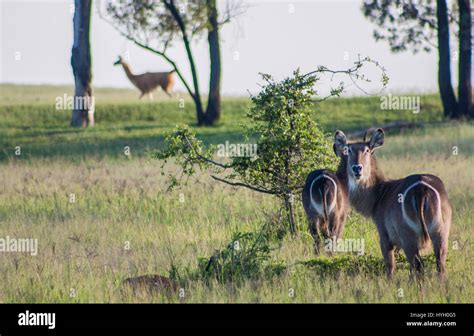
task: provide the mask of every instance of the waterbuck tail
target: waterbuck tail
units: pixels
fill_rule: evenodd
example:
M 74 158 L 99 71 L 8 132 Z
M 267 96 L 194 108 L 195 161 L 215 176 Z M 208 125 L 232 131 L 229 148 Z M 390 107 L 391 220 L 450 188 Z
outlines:
M 403 195 L 404 199 L 402 203 L 402 213 L 406 224 L 419 235 L 423 243 L 430 240 L 430 232 L 438 227 L 442 223 L 441 206 L 441 200 L 439 192 L 430 182 L 422 179 L 418 176 L 413 175 L 412 177 L 407 178 L 407 183 L 408 187 Z
M 419 211 L 420 220 L 422 228 L 422 238 L 423 242 L 427 242 L 430 239 L 425 217 L 425 210 L 427 203 L 427 199 L 426 195 L 421 195 L 417 200 L 417 207 Z
M 337 186 L 334 181 L 330 176 L 327 176 L 325 181 L 326 185 L 322 194 L 323 213 L 326 225 L 327 234 L 331 234 L 333 230 L 332 224 L 330 218 L 335 210 L 337 199 Z
M 329 219 L 328 212 L 327 207 L 328 209 L 327 200 L 327 194 L 328 190 L 326 188 L 322 193 L 322 201 L 324 216 L 326 224 L 327 224 Z

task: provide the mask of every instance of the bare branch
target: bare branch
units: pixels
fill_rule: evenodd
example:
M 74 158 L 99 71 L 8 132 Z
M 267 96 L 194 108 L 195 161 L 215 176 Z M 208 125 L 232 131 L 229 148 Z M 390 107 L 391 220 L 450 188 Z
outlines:
M 317 69 L 303 75 L 304 77 L 314 75 L 320 73 L 327 73 L 332 74 L 331 81 L 336 74 L 344 74 L 348 76 L 354 85 L 362 92 L 367 95 L 377 95 L 381 93 L 385 89 L 386 85 L 384 81 L 380 91 L 374 94 L 370 94 L 359 85 L 356 81 L 356 79 L 365 81 L 366 82 L 372 82 L 363 75 L 360 75 L 359 71 L 363 67 L 365 63 L 369 63 L 375 65 L 381 71 L 384 79 L 386 72 L 385 68 L 381 66 L 378 62 L 374 61 L 367 57 L 361 59 L 359 54 L 358 59 L 355 63 L 354 61 L 354 66 L 345 70 L 333 70 L 328 68 L 324 66 L 318 66 Z M 339 88 L 335 89 L 328 95 L 320 99 L 315 99 L 311 102 L 321 102 L 335 96 L 339 96 L 343 92 L 344 88 L 343 82 L 341 82 Z
M 323 66 L 318 66 L 318 68 L 317 69 L 303 75 L 304 77 L 312 75 L 318 73 L 323 73 L 325 72 L 333 74 L 348 74 L 355 73 L 361 66 L 359 65 L 357 65 L 353 67 L 345 70 L 332 70 Z
M 211 175 L 211 179 L 212 177 L 213 179 L 224 183 L 232 186 L 243 187 L 256 191 L 269 194 L 275 195 L 279 194 L 278 192 L 271 190 L 264 189 L 262 188 L 258 188 L 244 183 L 238 182 L 226 181 L 228 180 L 223 179 L 213 175 Z
M 245 13 L 250 6 L 247 4 L 244 5 L 243 2 L 235 0 L 227 0 L 226 3 L 225 7 L 221 14 L 219 15 L 223 19 L 219 20 L 218 25 L 221 26 L 232 21 L 235 18 Z

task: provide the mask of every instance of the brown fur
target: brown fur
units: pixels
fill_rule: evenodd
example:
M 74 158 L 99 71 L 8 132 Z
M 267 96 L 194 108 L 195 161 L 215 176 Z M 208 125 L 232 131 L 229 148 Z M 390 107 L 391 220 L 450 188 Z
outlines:
M 174 84 L 174 75 L 173 77 L 174 70 L 167 72 L 148 72 L 143 74 L 135 75 L 132 73 L 129 66 L 120 56 L 117 61 L 113 65 L 117 65 L 121 64 L 127 76 L 134 86 L 135 86 L 141 91 L 140 100 L 145 94 L 149 94 L 152 99 L 152 93 L 157 87 L 161 87 L 166 94 L 171 97 L 172 91 Z
M 168 294 L 178 291 L 179 285 L 174 281 L 166 277 L 158 275 L 145 275 L 137 277 L 128 278 L 123 281 L 123 286 L 129 286 L 134 292 L 140 289 L 143 289 L 150 292 L 157 291 Z
M 349 203 L 346 176 L 341 172 L 334 172 L 327 170 L 317 170 L 310 173 L 307 178 L 302 194 L 303 205 L 308 219 L 309 229 L 314 241 L 315 254 L 320 254 L 320 238 L 322 234 L 324 239 L 331 238 L 337 239 L 341 237 L 349 209 Z M 315 202 L 322 205 L 320 211 L 311 205 L 311 196 Z M 334 180 L 337 186 L 337 193 L 333 182 L 329 179 L 324 177 L 314 180 L 323 174 L 328 176 Z M 330 209 L 331 204 L 335 199 L 335 204 L 334 208 Z
M 410 264 L 410 271 L 420 273 L 422 268 L 420 252 L 431 239 L 437 262 L 437 267 L 440 277 L 444 277 L 449 234 L 452 212 L 447 193 L 442 182 L 438 177 L 428 174 L 413 175 L 397 180 L 390 180 L 385 178 L 377 166 L 377 162 L 373 154 L 376 148 L 382 146 L 384 139 L 383 130 L 377 129 L 369 141 L 347 143 L 347 139 L 341 131 L 337 131 L 335 135 L 335 146 L 345 154 L 341 161 L 339 169 L 347 176 L 350 203 L 359 212 L 367 217 L 371 217 L 377 226 L 380 238 L 381 249 L 386 263 L 388 277 L 392 276 L 395 268 L 394 249 L 399 248 L 403 249 Z M 358 165 L 363 165 L 359 180 L 356 171 Z

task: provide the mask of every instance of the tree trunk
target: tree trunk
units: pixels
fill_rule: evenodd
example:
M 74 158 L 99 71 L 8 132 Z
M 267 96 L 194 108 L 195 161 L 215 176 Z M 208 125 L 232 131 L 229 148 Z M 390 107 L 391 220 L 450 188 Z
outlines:
M 205 116 L 204 111 L 202 105 L 199 87 L 197 72 L 193 55 L 187 33 L 185 24 L 176 7 L 174 1 L 164 1 L 164 4 L 171 13 L 176 21 L 180 29 L 182 36 L 183 41 L 188 59 L 190 66 L 192 77 L 193 79 L 194 93 L 192 97 L 196 107 L 197 119 L 197 124 L 200 126 L 205 124 Z
M 289 224 L 290 228 L 290 231 L 292 235 L 296 234 L 296 228 L 294 212 L 293 205 L 293 200 L 289 198 L 291 197 L 289 195 L 285 195 L 284 198 L 284 203 L 285 207 L 288 217 Z
M 198 81 L 197 71 L 195 65 L 194 58 L 190 46 L 189 42 L 186 37 L 184 40 L 185 47 L 190 65 L 193 81 L 194 91 L 193 100 L 196 106 L 197 120 L 198 125 L 202 125 L 205 124 L 205 116 L 202 104 L 201 99 Z
M 89 38 L 91 13 L 92 5 L 92 0 L 75 0 L 75 9 L 73 21 L 74 35 L 74 39 L 71 59 L 71 63 L 75 80 L 75 93 L 73 109 L 71 121 L 71 126 L 76 127 L 85 127 L 94 125 L 94 99 L 92 91 L 91 82 L 92 78 L 91 69 L 90 39 Z
M 205 123 L 205 116 L 202 104 L 200 95 L 195 93 L 192 97 L 195 104 L 196 109 L 197 121 L 197 125 L 200 126 L 204 125 Z
M 205 118 L 206 125 L 211 125 L 220 119 L 221 113 L 221 96 L 220 92 L 221 86 L 221 59 L 219 35 L 218 14 L 216 4 L 216 0 L 207 0 L 207 5 L 209 25 L 208 38 L 210 58 L 210 78 L 208 102 Z
M 449 27 L 448 20 L 448 11 L 446 3 L 446 0 L 437 0 L 437 10 L 438 32 L 438 48 L 439 54 L 438 77 L 438 81 L 440 93 L 443 105 L 444 113 L 445 117 L 455 118 L 457 114 L 457 104 L 451 80 L 450 57 Z
M 472 34 L 471 7 L 470 0 L 458 0 L 459 8 L 460 18 L 459 25 L 459 72 L 458 105 L 459 116 L 470 117 L 474 117 L 474 111 L 472 107 L 472 88 L 471 84 L 472 70 L 472 41 L 471 43 Z

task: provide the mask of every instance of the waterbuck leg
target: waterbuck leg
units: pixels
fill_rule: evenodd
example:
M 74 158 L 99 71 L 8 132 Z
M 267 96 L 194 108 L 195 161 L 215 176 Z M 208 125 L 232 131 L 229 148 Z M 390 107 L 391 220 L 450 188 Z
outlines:
M 313 238 L 314 242 L 314 250 L 316 255 L 320 255 L 320 233 L 319 222 L 320 220 L 317 216 L 313 218 L 308 218 L 309 223 L 309 227 L 310 233 Z
M 389 240 L 388 236 L 380 234 L 381 235 L 380 240 L 381 249 L 385 262 L 387 276 L 390 280 L 392 278 L 395 270 L 395 265 L 394 246 Z
M 405 243 L 403 247 L 403 249 L 406 255 L 407 259 L 410 264 L 410 275 L 411 277 L 415 276 L 419 276 L 422 275 L 423 270 L 423 266 L 421 258 L 420 251 L 417 245 L 417 241 L 412 243 Z
M 335 216 L 330 219 L 330 222 L 331 220 L 330 227 L 332 231 L 331 233 L 333 237 L 335 237 L 336 240 L 340 238 L 343 230 L 343 224 L 344 222 L 342 216 L 333 215 Z
M 171 91 L 169 87 L 165 86 L 161 86 L 161 87 L 163 91 L 164 92 L 170 97 L 172 97 Z
M 448 242 L 446 238 L 440 233 L 436 232 L 430 236 L 432 243 L 436 259 L 437 267 L 438 274 L 441 280 L 444 280 L 446 260 L 447 256 Z

